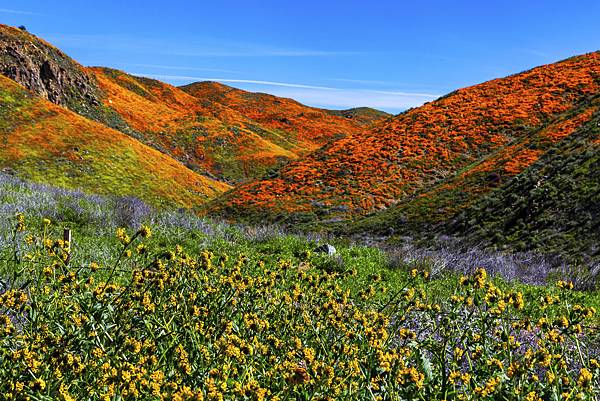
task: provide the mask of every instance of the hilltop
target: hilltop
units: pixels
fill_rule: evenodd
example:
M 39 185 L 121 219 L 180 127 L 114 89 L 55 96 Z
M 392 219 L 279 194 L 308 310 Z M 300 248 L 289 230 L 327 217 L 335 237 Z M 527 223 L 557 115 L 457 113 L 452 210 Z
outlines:
M 49 43 L 25 31 L 0 24 L 0 73 L 18 82 L 37 95 L 86 117 L 120 131 L 181 162 L 194 171 L 209 177 L 234 184 L 263 176 L 271 170 L 311 152 L 332 140 L 362 131 L 364 127 L 389 117 L 386 113 L 373 110 L 329 111 L 306 106 L 294 101 L 268 95 L 251 93 L 214 83 L 197 83 L 180 88 L 152 79 L 134 76 L 115 69 L 100 67 L 85 68 Z M 228 94 L 225 102 L 216 94 L 220 92 Z
M 317 149 L 333 140 L 342 138 L 351 133 L 355 133 L 385 119 L 391 115 L 384 112 L 368 108 L 361 108 L 337 111 L 326 110 L 306 106 L 292 99 L 279 97 L 268 94 L 250 92 L 235 88 L 217 82 L 199 82 L 188 85 L 182 86 L 182 90 L 210 104 L 217 103 L 235 110 L 254 121 L 276 132 L 287 132 L 286 139 L 296 144 L 294 150 L 302 154 Z
M 460 176 L 470 176 L 476 183 L 466 180 L 457 183 L 457 191 L 471 193 L 475 198 L 490 191 L 502 182 L 524 170 L 542 155 L 544 150 L 568 135 L 575 127 L 591 118 L 594 108 L 581 109 L 600 88 L 600 52 L 595 52 L 455 91 L 437 100 L 389 119 L 360 134 L 351 135 L 327 145 L 304 158 L 282 168 L 276 176 L 239 186 L 213 203 L 211 210 L 232 218 L 253 220 L 259 218 L 292 222 L 328 222 L 359 217 L 420 196 L 425 202 L 432 197 L 426 193 Z M 494 156 L 506 166 L 496 172 L 476 169 L 484 160 L 495 165 Z M 432 210 L 424 208 L 414 211 L 421 218 L 427 219 Z M 377 221 L 380 227 L 393 226 L 382 219 Z M 447 202 L 454 204 L 454 197 L 449 197 Z

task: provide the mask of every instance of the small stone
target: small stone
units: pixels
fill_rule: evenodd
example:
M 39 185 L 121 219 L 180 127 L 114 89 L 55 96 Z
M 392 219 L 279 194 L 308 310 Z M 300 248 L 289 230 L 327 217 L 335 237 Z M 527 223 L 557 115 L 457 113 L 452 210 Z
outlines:
M 324 253 L 330 256 L 334 255 L 337 253 L 336 248 L 332 245 L 328 244 L 324 244 L 320 246 L 316 248 L 315 248 L 314 252 L 317 253 Z

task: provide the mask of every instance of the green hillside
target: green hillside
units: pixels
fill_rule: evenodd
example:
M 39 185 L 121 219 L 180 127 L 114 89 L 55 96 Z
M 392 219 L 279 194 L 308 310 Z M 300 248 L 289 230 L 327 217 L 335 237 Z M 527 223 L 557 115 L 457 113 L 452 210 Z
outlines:
M 461 213 L 445 230 L 473 241 L 485 241 L 500 249 L 511 246 L 518 250 L 534 250 L 546 253 L 564 255 L 572 262 L 597 263 L 600 259 L 600 114 L 597 110 L 593 118 L 556 146 L 550 149 L 532 166 Z

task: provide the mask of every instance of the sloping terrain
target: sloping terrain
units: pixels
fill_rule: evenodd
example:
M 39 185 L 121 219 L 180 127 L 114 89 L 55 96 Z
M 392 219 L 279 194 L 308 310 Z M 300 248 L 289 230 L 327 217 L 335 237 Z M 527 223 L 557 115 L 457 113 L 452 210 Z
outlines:
M 459 213 L 492 191 L 510 184 L 511 179 L 524 171 L 540 159 L 545 160 L 545 153 L 556 152 L 563 140 L 578 131 L 582 126 L 590 121 L 600 108 L 600 100 L 597 95 L 577 107 L 557 117 L 543 127 L 524 137 L 519 138 L 445 180 L 399 202 L 385 211 L 372 214 L 352 225 L 351 231 L 358 232 L 364 231 L 386 233 L 394 233 L 398 235 L 419 235 L 438 232 Z
M 155 80 L 132 76 L 120 71 L 107 68 L 84 68 L 52 45 L 23 30 L 0 24 L 0 73 L 20 83 L 35 94 L 84 116 L 125 133 L 178 160 L 194 171 L 210 177 L 233 183 L 264 176 L 268 171 L 310 152 L 331 140 L 361 131 L 367 124 L 387 118 L 387 114 L 369 109 L 330 112 L 306 106 L 287 99 L 235 90 L 224 85 L 218 86 L 221 91 L 242 93 L 250 100 L 247 106 L 239 107 L 244 100 L 220 102 L 208 93 L 191 95 L 178 88 Z M 194 84 L 190 87 L 210 87 L 219 84 Z
M 364 133 L 352 135 L 337 141 L 282 169 L 276 177 L 257 181 L 238 187 L 212 205 L 211 210 L 236 218 L 255 219 L 259 217 L 292 221 L 329 221 L 358 216 L 394 205 L 471 168 L 504 149 L 506 153 L 507 170 L 504 174 L 514 174 L 541 155 L 540 150 L 526 140 L 555 120 L 559 125 L 560 117 L 578 109 L 600 90 L 600 51 L 529 70 L 522 73 L 456 91 L 435 101 L 392 118 Z M 481 194 L 489 191 L 494 185 L 479 186 Z M 559 129 L 560 133 L 547 135 L 559 140 L 564 131 Z M 572 117 L 577 125 L 577 118 L 585 120 L 586 114 Z
M 229 186 L 202 176 L 186 168 L 182 164 L 126 135 L 33 95 L 23 87 L 6 77 L 0 75 L 0 167 L 21 177 L 36 182 L 47 183 L 67 188 L 76 188 L 95 193 L 136 196 L 158 206 L 165 205 L 175 207 L 194 207 L 227 190 Z
M 386 114 L 364 113 L 356 119 L 333 115 L 320 109 L 314 109 L 289 100 L 258 94 L 248 93 L 249 96 L 258 96 L 259 100 L 252 103 L 252 107 L 231 107 L 231 102 L 225 103 L 198 93 L 194 96 L 174 86 L 152 79 L 133 76 L 114 69 L 97 67 L 88 69 L 95 77 L 106 96 L 105 102 L 129 127 L 123 131 L 151 146 L 179 160 L 191 169 L 234 184 L 265 175 L 268 171 L 308 153 L 328 142 L 362 130 L 366 120 L 379 120 Z M 277 108 L 277 102 L 294 103 L 295 109 L 280 113 Z M 263 110 L 265 114 L 256 113 L 255 110 Z M 217 84 L 233 91 L 238 91 L 223 85 Z M 296 123 L 291 121 L 298 116 Z
M 135 131 L 132 135 L 149 145 L 183 162 L 190 168 L 199 172 L 207 172 L 214 177 L 232 182 L 262 175 L 269 168 L 283 161 L 298 158 L 297 154 L 279 145 L 273 141 L 269 132 L 256 127 L 254 123 L 234 110 L 218 105 L 203 106 L 196 98 L 170 85 L 155 80 L 132 76 L 120 71 L 106 68 L 93 68 L 89 70 L 94 73 L 107 97 L 107 104 Z
M 182 86 L 181 89 L 209 104 L 221 104 L 240 113 L 263 126 L 275 132 L 285 133 L 286 140 L 294 144 L 293 150 L 301 154 L 315 150 L 333 140 L 342 138 L 348 134 L 357 132 L 387 118 L 389 114 L 369 108 L 361 108 L 338 111 L 333 111 L 310 107 L 304 105 L 294 100 L 261 93 L 249 92 L 215 82 L 199 82 L 188 85 Z
M 571 263 L 587 263 L 600 261 L 600 114 L 597 106 L 592 119 L 576 128 L 575 132 L 553 147 L 528 169 L 508 182 L 500 188 L 490 193 L 465 210 L 450 224 L 442 228 L 445 232 L 461 236 L 471 242 L 486 243 L 501 249 L 510 246 L 520 250 L 531 250 L 560 255 Z

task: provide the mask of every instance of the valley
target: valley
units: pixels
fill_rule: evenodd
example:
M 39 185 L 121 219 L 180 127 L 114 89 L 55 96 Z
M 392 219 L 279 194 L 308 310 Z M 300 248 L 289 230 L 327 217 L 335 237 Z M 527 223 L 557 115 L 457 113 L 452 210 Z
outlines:
M 600 393 L 600 154 L 600 51 L 589 52 L 454 90 L 435 99 L 428 93 L 385 90 L 381 79 L 321 78 L 331 86 L 231 78 L 170 83 L 107 66 L 86 66 L 27 28 L 0 25 L 0 398 L 8 400 L 138 400 L 253 401 L 408 400 L 597 400 Z M 242 59 L 249 71 L 262 59 L 318 59 L 325 72 L 337 57 L 377 57 L 387 52 L 321 51 L 251 47 L 242 51 L 185 49 L 189 60 Z M 265 85 L 307 97 L 326 91 L 328 100 L 354 95 L 361 100 L 406 98 L 420 103 L 393 114 L 360 104 L 335 110 L 281 96 L 233 87 L 222 82 Z M 166 60 L 182 49 L 154 46 Z M 75 47 L 81 37 L 59 34 L 58 39 Z M 129 48 L 133 60 L 149 46 L 141 44 Z M 110 48 L 110 34 L 105 47 L 88 46 L 100 54 Z M 0 8 L 0 14 L 30 15 Z

